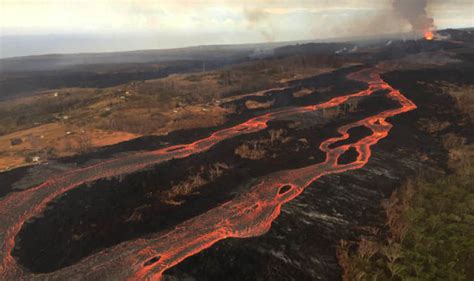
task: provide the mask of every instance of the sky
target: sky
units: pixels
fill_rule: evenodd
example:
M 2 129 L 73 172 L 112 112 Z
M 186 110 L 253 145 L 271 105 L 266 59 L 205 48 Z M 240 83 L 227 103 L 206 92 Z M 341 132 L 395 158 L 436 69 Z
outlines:
M 392 13 L 392 0 L 265 0 L 243 1 L 217 0 L 49 0 L 0 0 L 0 38 L 3 42 L 3 51 L 12 44 L 13 36 L 49 36 L 50 40 L 66 35 L 98 42 L 102 40 L 106 45 L 111 39 L 117 46 L 108 46 L 112 50 L 123 48 L 127 49 L 142 48 L 165 48 L 207 44 L 226 44 L 321 39 L 339 37 L 410 31 L 410 24 Z M 434 18 L 436 27 L 440 28 L 453 27 L 474 27 L 474 0 L 428 0 L 427 13 Z

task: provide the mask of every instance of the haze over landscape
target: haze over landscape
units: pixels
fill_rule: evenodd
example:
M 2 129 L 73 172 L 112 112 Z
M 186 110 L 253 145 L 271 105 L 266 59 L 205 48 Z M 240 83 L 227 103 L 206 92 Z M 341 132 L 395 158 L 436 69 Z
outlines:
M 0 5 L 0 57 L 7 57 L 55 53 L 97 52 L 171 48 L 200 45 L 227 44 L 307 40 L 313 40 L 409 32 L 411 28 L 410 22 L 396 9 L 392 0 L 342 0 L 336 1 L 322 0 L 318 1 L 300 0 L 221 1 L 215 0 L 198 1 L 102 0 L 95 1 L 75 0 L 62 1 L 58 0 L 36 1 L 14 0 L 1 0 Z M 449 0 L 413 1 L 403 0 L 398 2 L 408 6 L 415 2 L 420 2 L 428 14 L 436 19 L 436 27 L 440 29 L 470 27 L 474 26 L 472 0 Z

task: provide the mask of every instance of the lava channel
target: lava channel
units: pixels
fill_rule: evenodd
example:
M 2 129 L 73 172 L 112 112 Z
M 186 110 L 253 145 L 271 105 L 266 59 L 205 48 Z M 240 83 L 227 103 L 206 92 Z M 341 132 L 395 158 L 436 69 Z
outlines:
M 188 257 L 208 248 L 218 241 L 230 237 L 242 238 L 262 235 L 268 231 L 272 222 L 278 217 L 282 205 L 298 196 L 308 186 L 322 176 L 362 168 L 368 161 L 371 154 L 370 147 L 387 136 L 392 126 L 386 119 L 405 112 L 415 109 L 416 105 L 381 79 L 377 69 L 367 69 L 349 75 L 348 78 L 368 83 L 368 89 L 353 94 L 337 97 L 321 104 L 285 109 L 258 116 L 236 126 L 218 131 L 205 138 L 189 144 L 178 145 L 148 152 L 143 152 L 110 160 L 65 173 L 30 189 L 9 194 L 0 200 L 0 237 L 2 244 L 0 251 L 0 279 L 5 280 L 68 280 L 72 279 L 103 280 L 160 280 L 163 272 Z M 336 106 L 352 98 L 371 95 L 381 89 L 389 92 L 388 97 L 400 103 L 400 108 L 387 110 L 367 118 L 338 128 L 340 136 L 328 139 L 321 143 L 320 149 L 327 154 L 324 162 L 297 169 L 276 172 L 260 178 L 248 192 L 237 197 L 232 200 L 180 224 L 172 230 L 165 233 L 157 233 L 146 239 L 138 239 L 124 242 L 85 258 L 75 264 L 50 273 L 33 274 L 21 267 L 11 255 L 15 242 L 15 238 L 26 221 L 41 214 L 49 203 L 62 194 L 84 183 L 107 177 L 111 177 L 133 172 L 155 164 L 175 158 L 182 158 L 205 151 L 223 140 L 241 135 L 260 131 L 267 128 L 267 123 L 274 119 Z M 353 143 L 331 148 L 332 144 L 349 138 L 348 129 L 364 126 L 371 130 L 372 134 Z M 357 159 L 351 163 L 339 164 L 337 159 L 349 149 L 355 149 L 358 153 Z

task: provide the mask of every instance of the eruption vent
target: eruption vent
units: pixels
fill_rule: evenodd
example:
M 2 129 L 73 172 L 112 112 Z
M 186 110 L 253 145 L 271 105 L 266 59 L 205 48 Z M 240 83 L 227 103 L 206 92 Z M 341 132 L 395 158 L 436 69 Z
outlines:
M 429 30 L 427 31 L 425 31 L 424 34 L 424 38 L 427 40 L 432 40 L 434 39 L 434 35 L 433 31 Z
M 434 39 L 434 32 L 435 28 L 433 19 L 427 15 L 426 9 L 428 0 L 393 0 L 393 7 L 399 16 L 407 20 L 411 25 L 412 29 L 415 33 L 424 35 L 425 39 L 430 40 Z

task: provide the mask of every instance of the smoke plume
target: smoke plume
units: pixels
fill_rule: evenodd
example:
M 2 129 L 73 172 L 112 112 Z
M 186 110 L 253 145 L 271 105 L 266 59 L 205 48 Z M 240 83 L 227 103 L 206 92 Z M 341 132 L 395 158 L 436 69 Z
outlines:
M 429 0 L 393 0 L 393 7 L 396 13 L 402 18 L 407 20 L 411 24 L 413 32 L 422 33 L 434 30 L 434 22 L 432 18 L 427 15 L 426 8 Z
M 267 42 L 273 42 L 275 38 L 272 25 L 268 23 L 269 13 L 261 9 L 245 9 L 244 14 L 247 20 L 250 29 L 256 29 L 264 37 Z

